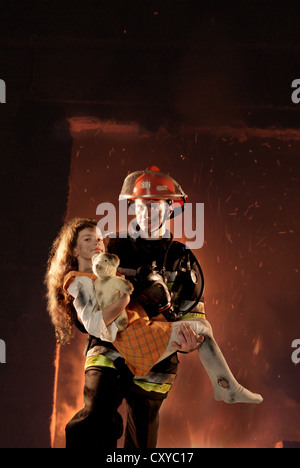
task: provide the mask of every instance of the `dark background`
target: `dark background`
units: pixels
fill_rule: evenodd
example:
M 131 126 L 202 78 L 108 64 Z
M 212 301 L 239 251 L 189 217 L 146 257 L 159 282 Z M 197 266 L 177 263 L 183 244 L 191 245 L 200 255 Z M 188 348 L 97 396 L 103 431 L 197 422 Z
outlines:
M 93 116 L 101 121 L 136 122 L 143 132 L 153 136 L 142 159 L 138 155 L 139 143 L 134 143 L 128 156 L 122 153 L 122 144 L 116 141 L 113 159 L 126 159 L 120 172 L 113 163 L 114 194 L 118 193 L 121 182 L 128 170 L 141 169 L 154 157 L 161 162 L 162 168 L 191 190 L 192 201 L 204 202 L 214 220 L 206 232 L 207 245 L 203 255 L 207 274 L 211 281 L 208 287 L 208 301 L 213 313 L 220 303 L 239 304 L 251 297 L 246 306 L 249 316 L 232 318 L 242 331 L 241 341 L 250 323 L 248 307 L 255 309 L 265 298 L 269 308 L 256 325 L 264 332 L 251 343 L 264 351 L 260 372 L 262 388 L 271 392 L 275 387 L 286 403 L 276 412 L 276 424 L 283 420 L 285 425 L 277 432 L 282 438 L 299 437 L 298 423 L 289 419 L 299 411 L 299 367 L 291 365 L 291 341 L 299 337 L 299 158 L 299 107 L 291 102 L 291 82 L 300 76 L 299 2 L 288 1 L 134 1 L 0 1 L 0 78 L 5 80 L 7 88 L 7 103 L 0 106 L 1 202 L 1 270 L 2 300 L 0 311 L 0 339 L 6 340 L 7 364 L 0 364 L 0 447 L 50 447 L 49 423 L 52 411 L 55 343 L 53 331 L 45 309 L 43 279 L 49 248 L 68 211 L 69 182 L 74 134 L 68 119 L 78 117 L 79 128 L 85 116 Z M 264 439 L 273 443 L 272 427 L 265 427 Z M 218 277 L 217 292 L 213 293 L 212 278 Z M 228 274 L 232 285 L 221 283 Z M 168 427 L 178 423 L 169 416 Z M 161 154 L 157 141 L 166 145 Z M 106 171 L 101 174 L 102 188 L 106 178 Z M 274 410 L 273 402 L 267 406 L 270 413 Z M 242 345 L 234 334 L 237 348 Z M 214 268 L 208 258 L 219 264 Z M 174 148 L 174 162 L 169 156 Z

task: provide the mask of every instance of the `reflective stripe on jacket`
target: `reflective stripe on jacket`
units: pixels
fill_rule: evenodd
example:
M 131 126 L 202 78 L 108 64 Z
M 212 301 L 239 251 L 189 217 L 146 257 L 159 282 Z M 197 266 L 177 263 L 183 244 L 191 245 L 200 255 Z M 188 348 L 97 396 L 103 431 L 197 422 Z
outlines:
M 146 376 L 140 377 L 132 376 L 133 383 L 147 392 L 154 392 L 164 394 L 168 393 L 176 377 L 176 374 L 155 372 L 150 371 Z M 85 371 L 94 367 L 118 369 L 116 362 L 119 359 L 123 359 L 121 355 L 116 351 L 99 346 L 96 346 L 88 351 L 85 366 Z

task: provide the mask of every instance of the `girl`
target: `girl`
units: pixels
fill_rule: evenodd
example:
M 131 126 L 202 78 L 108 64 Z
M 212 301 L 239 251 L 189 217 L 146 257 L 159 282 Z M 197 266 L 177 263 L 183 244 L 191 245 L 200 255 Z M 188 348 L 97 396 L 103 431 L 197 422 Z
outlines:
M 101 311 L 97 310 L 95 295 L 93 289 L 93 280 L 97 276 L 85 275 L 70 271 L 66 277 L 63 289 L 74 298 L 74 305 L 78 315 L 86 330 L 92 335 L 100 338 L 105 341 L 112 342 L 124 358 L 127 365 L 136 376 L 145 376 L 156 363 L 166 358 L 178 350 L 178 332 L 181 327 L 181 322 L 171 323 L 166 321 L 162 315 L 150 320 L 139 303 L 132 303 L 127 309 L 129 325 L 125 330 L 119 333 L 114 320 L 128 303 L 128 298 L 121 297 L 108 308 Z M 199 357 L 213 385 L 215 399 L 224 401 L 228 403 L 261 403 L 263 400 L 261 396 L 253 393 L 243 387 L 236 381 L 229 368 L 222 353 L 214 339 L 211 327 L 206 319 L 198 319 L 184 321 L 185 325 L 190 326 L 197 335 L 205 335 L 204 344 L 199 349 Z M 79 264 L 82 264 L 81 271 L 91 271 L 92 265 L 91 257 L 96 251 L 87 249 L 79 235 L 77 243 L 73 250 L 73 254 L 77 256 Z M 104 243 L 99 250 L 104 251 Z
M 64 344 L 69 343 L 72 336 L 72 325 L 75 324 L 79 329 L 83 330 L 82 324 L 73 306 L 73 298 L 67 293 L 63 287 L 66 275 L 71 271 L 81 272 L 84 276 L 92 273 L 91 264 L 91 260 L 92 256 L 105 250 L 103 239 L 97 235 L 96 230 L 97 223 L 94 219 L 74 218 L 65 224 L 53 244 L 49 257 L 45 282 L 47 287 L 47 299 L 48 311 L 55 329 L 56 336 L 59 343 Z M 117 317 L 124 308 L 129 303 L 129 297 L 123 296 L 118 299 L 115 304 L 102 312 L 104 319 L 107 313 L 111 317 Z

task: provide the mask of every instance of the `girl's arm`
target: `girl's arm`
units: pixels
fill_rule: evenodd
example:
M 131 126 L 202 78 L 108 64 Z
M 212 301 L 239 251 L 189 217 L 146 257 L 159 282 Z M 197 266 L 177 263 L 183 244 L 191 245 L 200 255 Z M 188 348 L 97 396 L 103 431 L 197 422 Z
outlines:
M 106 308 L 103 308 L 102 311 L 103 319 L 107 327 L 124 311 L 124 310 L 129 303 L 130 301 L 130 295 L 128 294 L 122 294 L 117 300 L 116 302 Z
M 97 304 L 93 286 L 93 282 L 90 278 L 82 276 L 77 276 L 67 289 L 68 293 L 74 298 L 73 304 L 78 316 L 78 318 L 83 325 L 87 332 L 91 335 L 101 339 L 104 341 L 113 342 L 115 341 L 118 330 L 113 317 L 117 317 L 123 309 L 119 312 L 118 305 L 114 307 L 110 306 L 104 310 L 99 310 Z M 118 301 L 122 302 L 122 297 Z

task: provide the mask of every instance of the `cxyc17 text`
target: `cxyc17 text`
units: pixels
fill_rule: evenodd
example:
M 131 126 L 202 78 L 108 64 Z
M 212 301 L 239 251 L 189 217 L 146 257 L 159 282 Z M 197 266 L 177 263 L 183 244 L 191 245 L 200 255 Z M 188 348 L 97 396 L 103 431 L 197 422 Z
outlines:
M 152 452 L 150 459 L 152 463 L 161 463 L 159 462 L 168 463 L 186 463 L 184 462 L 190 463 L 192 460 L 193 456 L 193 452 L 187 452 L 189 453 L 182 452 L 166 453 L 168 452 L 163 453 L 155 452 L 153 454 Z

